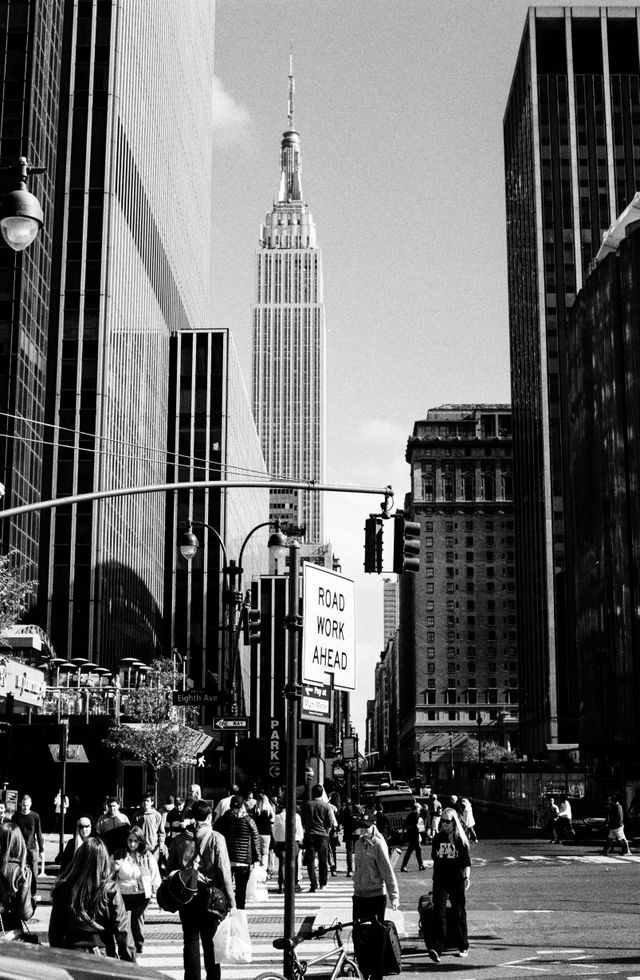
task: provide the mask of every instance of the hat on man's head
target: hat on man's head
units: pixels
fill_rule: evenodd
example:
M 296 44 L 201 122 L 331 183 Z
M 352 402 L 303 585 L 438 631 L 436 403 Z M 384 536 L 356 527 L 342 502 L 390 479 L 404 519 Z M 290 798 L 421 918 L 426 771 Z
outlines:
M 375 826 L 375 816 L 362 810 L 362 812 L 358 814 L 354 814 L 353 827 L 353 834 L 368 830 L 370 827 Z
M 230 800 L 229 807 L 231 809 L 240 809 L 243 805 L 244 800 L 242 796 L 237 795 L 233 795 Z

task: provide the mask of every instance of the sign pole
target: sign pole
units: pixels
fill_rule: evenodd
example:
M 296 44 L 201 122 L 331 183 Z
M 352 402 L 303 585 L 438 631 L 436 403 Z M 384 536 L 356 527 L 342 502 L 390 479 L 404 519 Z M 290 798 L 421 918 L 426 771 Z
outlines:
M 59 845 L 60 853 L 62 853 L 64 846 L 65 816 L 66 780 L 67 758 L 69 730 L 69 722 L 68 718 L 64 718 L 61 722 L 60 755 L 60 760 L 62 764 L 62 771 L 60 795 L 60 818 Z
M 301 696 L 298 649 L 299 633 L 301 622 L 299 615 L 299 543 L 293 540 L 289 547 L 289 595 L 287 625 L 289 633 L 288 676 L 285 694 L 287 701 L 287 723 L 286 730 L 287 748 L 286 761 L 287 779 L 285 795 L 286 827 L 284 900 L 284 939 L 283 972 L 287 980 L 294 980 L 293 942 L 295 935 L 295 891 L 297 872 L 296 815 L 297 762 L 299 704 Z

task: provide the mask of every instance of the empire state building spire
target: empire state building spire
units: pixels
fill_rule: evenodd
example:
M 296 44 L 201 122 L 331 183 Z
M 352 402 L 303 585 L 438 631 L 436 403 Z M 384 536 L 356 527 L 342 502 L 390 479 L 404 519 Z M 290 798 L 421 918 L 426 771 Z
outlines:
M 302 201 L 302 192 L 300 174 L 300 139 L 299 134 L 294 127 L 294 101 L 295 81 L 293 73 L 293 55 L 291 49 L 290 54 L 288 112 L 288 129 L 284 132 L 281 144 L 281 177 L 278 195 L 278 202 Z

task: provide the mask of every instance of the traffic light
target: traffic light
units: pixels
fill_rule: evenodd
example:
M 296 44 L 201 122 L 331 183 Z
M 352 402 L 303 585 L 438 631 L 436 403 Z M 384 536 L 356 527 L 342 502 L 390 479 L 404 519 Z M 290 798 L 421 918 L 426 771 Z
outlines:
M 394 517 L 394 550 L 393 571 L 399 574 L 406 572 L 418 573 L 420 564 L 420 523 L 406 520 L 403 514 L 397 513 Z
M 259 643 L 261 636 L 261 615 L 259 610 L 247 607 L 244 611 L 243 622 L 243 636 L 245 645 Z
M 383 529 L 382 522 L 382 518 L 372 515 L 365 522 L 365 553 L 364 570 L 368 573 L 381 573 L 382 566 Z

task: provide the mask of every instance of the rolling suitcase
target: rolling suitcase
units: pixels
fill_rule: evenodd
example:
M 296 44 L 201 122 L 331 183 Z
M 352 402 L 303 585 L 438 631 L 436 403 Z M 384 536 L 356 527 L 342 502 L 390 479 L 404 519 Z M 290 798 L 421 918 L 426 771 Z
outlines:
M 429 894 L 420 896 L 418 904 L 419 917 L 421 930 L 426 949 L 434 948 L 435 942 L 435 915 L 430 892 Z M 457 929 L 452 908 L 447 904 L 446 913 L 446 936 L 444 949 L 458 949 Z
M 359 967 L 365 977 L 373 975 L 392 975 L 401 973 L 401 948 L 395 924 L 389 920 L 381 923 L 376 919 L 372 921 L 355 922 L 352 935 L 355 957 Z

